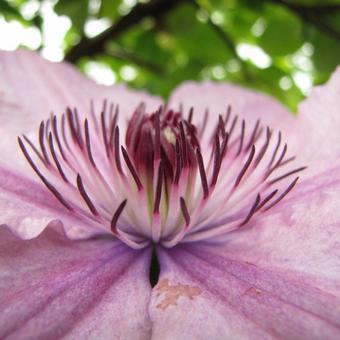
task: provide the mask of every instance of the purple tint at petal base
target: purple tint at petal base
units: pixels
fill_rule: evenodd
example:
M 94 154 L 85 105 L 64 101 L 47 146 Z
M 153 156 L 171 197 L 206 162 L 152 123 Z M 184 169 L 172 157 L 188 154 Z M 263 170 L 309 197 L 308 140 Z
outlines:
M 340 174 L 339 167 L 335 167 L 312 178 L 301 182 L 297 190 L 279 207 L 274 208 L 252 222 L 246 229 L 232 233 L 218 244 L 204 242 L 182 244 L 170 250 L 158 249 L 161 272 L 158 286 L 154 290 L 150 312 L 153 322 L 155 336 L 162 334 L 162 339 L 172 339 L 178 337 L 182 339 L 228 338 L 265 339 L 279 338 L 292 339 L 338 339 L 340 335 L 340 243 L 339 239 L 340 221 L 339 199 L 340 185 Z M 165 283 L 174 290 L 179 284 L 193 287 L 202 291 L 199 295 L 191 299 L 182 294 L 174 304 L 169 303 L 169 292 L 163 289 L 161 295 L 158 288 Z M 161 309 L 156 306 L 164 305 L 164 300 L 168 299 L 167 308 Z
M 1 308 L 0 329 L 0 338 L 17 339 L 43 339 L 60 337 L 114 339 L 132 338 L 149 339 L 150 325 L 147 312 L 150 290 L 148 279 L 148 268 L 151 252 L 147 249 L 138 253 L 120 243 L 110 240 L 73 241 L 66 238 L 61 228 L 48 227 L 38 238 L 26 241 L 17 238 L 4 227 L 0 232 L 0 304 Z
M 150 314 L 154 325 L 153 332 L 155 338 L 170 339 L 223 339 L 227 338 L 266 339 L 280 338 L 287 339 L 337 339 L 340 333 L 340 297 L 317 287 L 313 277 L 296 272 L 258 266 L 252 263 L 231 259 L 228 254 L 223 254 L 223 247 L 202 247 L 202 244 L 181 245 L 169 250 L 159 250 L 162 271 L 159 283 L 154 290 Z M 182 292 L 184 286 L 187 292 L 197 292 L 194 296 Z M 179 298 L 175 299 L 172 290 L 177 290 Z M 167 289 L 158 288 L 166 285 Z

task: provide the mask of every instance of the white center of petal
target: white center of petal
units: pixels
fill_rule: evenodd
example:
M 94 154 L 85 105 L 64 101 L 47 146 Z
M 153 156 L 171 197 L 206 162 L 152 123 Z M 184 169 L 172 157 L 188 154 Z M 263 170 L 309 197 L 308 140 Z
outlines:
M 98 228 L 98 232 L 110 232 L 125 243 L 134 248 L 142 248 L 151 243 L 160 243 L 166 247 L 172 247 L 181 242 L 190 242 L 204 240 L 217 241 L 232 231 L 243 227 L 255 216 L 268 210 L 281 201 L 295 185 L 299 177 L 294 176 L 305 168 L 292 166 L 294 157 L 287 157 L 287 145 L 282 143 L 281 132 L 275 134 L 269 127 L 262 128 L 259 120 L 249 130 L 244 119 L 240 123 L 238 116 L 234 116 L 229 107 L 224 115 L 218 115 L 214 131 L 207 131 L 207 123 L 210 118 L 208 112 L 194 125 L 194 110 L 187 113 L 160 108 L 156 113 L 147 114 L 142 103 L 132 115 L 125 131 L 121 131 L 118 125 L 118 108 L 105 102 L 101 113 L 98 117 L 92 108 L 91 117 L 81 122 L 77 110 L 67 109 L 60 119 L 55 116 L 41 123 L 36 145 L 25 136 L 19 138 L 19 145 L 30 165 L 44 184 L 66 209 L 86 222 L 90 227 Z

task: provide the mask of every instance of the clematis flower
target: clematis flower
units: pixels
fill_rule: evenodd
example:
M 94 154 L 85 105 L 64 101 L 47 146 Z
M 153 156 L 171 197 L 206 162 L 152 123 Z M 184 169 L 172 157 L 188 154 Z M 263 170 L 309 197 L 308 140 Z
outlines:
M 0 52 L 0 225 L 0 339 L 95 338 L 102 339 L 300 339 L 337 339 L 340 335 L 340 191 L 339 137 L 340 117 L 338 101 L 340 89 L 340 70 L 334 74 L 328 84 L 314 90 L 309 98 L 301 104 L 298 117 L 291 115 L 279 103 L 264 95 L 229 84 L 187 83 L 176 89 L 167 104 L 158 98 L 120 86 L 103 87 L 85 78 L 69 65 L 51 63 L 30 52 Z

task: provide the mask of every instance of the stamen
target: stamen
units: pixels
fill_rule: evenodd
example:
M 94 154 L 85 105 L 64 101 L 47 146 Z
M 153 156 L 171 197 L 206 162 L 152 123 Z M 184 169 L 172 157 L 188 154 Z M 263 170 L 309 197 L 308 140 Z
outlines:
M 204 133 L 205 129 L 206 128 L 209 115 L 209 113 L 208 109 L 206 109 L 204 115 L 203 122 L 200 130 L 199 137 L 199 138 L 203 138 L 202 137 Z
M 136 142 L 137 135 L 140 131 L 143 119 L 144 105 L 142 102 L 136 109 L 130 120 L 126 133 L 126 145 L 130 145 L 134 146 Z
M 92 120 L 94 123 L 95 130 L 98 132 L 99 129 L 98 128 L 97 115 L 96 117 L 94 106 L 93 100 L 91 98 L 90 103 L 90 111 Z
M 72 112 L 70 108 L 67 108 L 66 113 L 67 118 L 71 134 L 72 138 L 81 149 L 83 148 L 83 142 L 80 133 L 77 129 L 73 119 L 74 117 Z
M 103 104 L 101 112 L 104 113 L 106 113 L 108 100 L 107 99 L 106 97 L 103 101 Z
M 186 226 L 189 226 L 190 222 L 190 215 L 188 211 L 186 203 L 183 197 L 180 197 L 180 205 L 182 213 L 186 223 Z
M 221 115 L 219 115 L 218 125 L 217 130 L 217 135 L 220 131 L 222 138 L 224 138 L 226 134 L 225 128 L 225 124 Z
M 278 133 L 276 147 L 269 147 L 274 133 L 268 126 L 265 131 L 258 119 L 250 132 L 245 121 L 232 114 L 230 105 L 224 117 L 219 114 L 212 136 L 205 136 L 209 110 L 196 127 L 193 107 L 189 111 L 185 120 L 183 110 L 175 111 L 162 107 L 150 115 L 146 114 L 144 104 L 139 105 L 128 123 L 125 135 L 125 144 L 121 145 L 121 131 L 118 125 L 118 107 L 105 100 L 101 112 L 97 118 L 91 101 L 91 122 L 86 118 L 81 121 L 77 109 L 69 109 L 59 118 L 53 114 L 39 125 L 38 143 L 34 144 L 26 136 L 18 137 L 18 142 L 24 156 L 33 170 L 52 195 L 76 217 L 106 231 L 110 227 L 116 238 L 134 249 L 141 249 L 151 243 L 160 243 L 165 247 L 172 247 L 181 242 L 190 242 L 216 238 L 239 228 L 280 202 L 296 185 L 298 177 L 285 188 L 272 190 L 272 186 L 302 171 L 307 167 L 282 168 L 296 159 L 289 156 L 287 144 L 282 144 L 281 133 Z M 117 229 L 118 218 L 122 221 Z M 126 165 L 121 161 L 121 152 Z M 125 208 L 129 199 L 129 210 Z M 120 202 L 121 197 L 127 198 Z M 117 207 L 114 213 L 112 207 Z
M 251 136 L 247 145 L 245 149 L 245 150 L 247 153 L 249 149 L 250 150 L 251 147 L 255 142 L 256 137 L 257 133 L 260 123 L 260 120 L 259 118 L 256 122 L 256 123 L 252 132 Z
M 245 130 L 245 122 L 246 121 L 242 120 L 242 124 L 241 133 L 240 139 L 239 148 L 237 152 L 236 156 L 237 158 L 240 154 L 242 150 L 244 138 Z
M 121 146 L 121 148 L 123 156 L 124 159 L 137 186 L 138 190 L 142 190 L 143 188 L 143 186 L 135 169 L 129 157 L 127 152 L 123 146 Z
M 273 169 L 277 168 L 281 163 L 284 158 L 285 155 L 287 151 L 287 144 L 285 144 L 282 152 L 277 162 L 273 167 Z
M 69 182 L 63 170 L 55 152 L 52 135 L 51 131 L 48 136 L 49 145 L 52 156 L 52 157 L 59 172 L 63 180 L 67 183 L 69 183 Z
M 81 145 L 80 145 L 82 150 L 83 146 L 83 139 L 82 135 L 81 126 L 79 119 L 78 112 L 77 108 L 74 108 L 73 113 L 74 111 L 73 118 L 74 116 L 75 125 L 78 137 L 79 140 Z
M 248 214 L 244 220 L 240 225 L 241 226 L 246 225 L 244 224 L 248 223 L 251 218 L 255 213 L 259 204 L 260 204 L 261 200 L 260 194 L 259 193 L 256 197 L 255 201 L 250 210 Z
M 47 165 L 50 165 L 50 161 L 45 147 L 44 140 L 44 121 L 42 121 L 39 128 L 39 142 L 40 146 L 43 156 L 44 160 Z
M 287 144 L 285 144 L 283 149 L 279 158 L 272 168 L 270 168 L 265 176 L 265 178 L 268 178 L 281 164 L 282 160 L 283 160 L 285 155 L 287 151 Z
M 80 175 L 78 173 L 77 178 L 77 185 L 79 192 L 87 205 L 91 212 L 94 216 L 98 216 L 99 215 L 96 208 L 95 207 L 87 193 L 84 187 L 82 179 Z
M 237 122 L 238 118 L 238 116 L 236 115 L 233 120 L 229 131 L 228 133 L 229 137 L 231 137 Z
M 116 126 L 115 131 L 115 160 L 117 169 L 120 174 L 123 174 L 123 171 L 121 166 L 120 155 L 120 151 L 119 144 L 120 146 L 119 139 L 119 128 L 120 127 Z
M 127 199 L 121 202 L 121 203 L 118 207 L 113 216 L 111 222 L 111 230 L 115 235 L 117 232 L 116 226 L 118 221 L 118 220 L 124 209 L 126 205 L 127 201 Z
M 107 157 L 110 158 L 110 153 L 108 144 L 107 135 L 106 125 L 105 118 L 105 110 L 103 110 L 103 112 L 101 114 L 101 123 L 102 133 L 105 149 Z M 105 104 L 105 108 L 106 110 L 106 106 Z
M 196 136 L 196 132 L 194 126 L 190 124 L 186 121 L 185 120 L 185 125 L 190 136 L 191 142 L 191 144 L 187 144 L 189 149 L 193 147 L 199 147 L 199 142 Z
M 93 167 L 96 168 L 96 164 L 93 158 L 92 152 L 91 149 L 91 145 L 89 132 L 89 128 L 87 119 L 85 119 L 84 126 L 85 134 L 86 148 L 88 157 Z
M 253 159 L 255 152 L 255 147 L 253 144 L 251 151 L 247 160 L 240 172 L 235 182 L 234 187 L 237 187 L 241 181 L 246 172 L 250 165 Z
M 154 121 L 155 128 L 155 158 L 158 159 L 160 158 L 160 144 L 161 146 L 160 139 L 160 110 L 162 109 L 159 109 L 155 114 L 155 123 Z
M 50 129 L 50 119 L 48 119 L 46 120 L 45 131 L 45 139 L 48 140 L 48 136 Z
M 220 155 L 220 145 L 218 136 L 216 133 L 215 140 L 214 159 L 213 174 L 210 185 L 212 188 L 216 184 L 220 168 L 221 164 Z
M 180 126 L 180 134 L 181 138 L 180 138 L 182 150 L 183 165 L 186 166 L 188 165 L 187 149 L 187 145 L 185 135 L 183 124 L 181 121 Z
M 203 199 L 205 199 L 209 196 L 209 192 L 207 180 L 206 176 L 205 169 L 201 152 L 200 151 L 198 147 L 196 150 L 196 156 L 198 164 L 201 181 L 203 190 Z
M 229 104 L 226 111 L 225 126 L 227 126 L 231 115 L 231 107 Z
M 57 120 L 56 116 L 53 116 L 52 121 L 52 128 L 53 134 L 57 142 L 58 148 L 61 155 L 64 161 L 67 162 L 67 160 L 62 147 L 59 137 L 57 125 Z
M 269 145 L 270 140 L 271 136 L 271 133 L 269 128 L 267 126 L 266 133 L 266 138 L 265 142 L 260 151 L 254 162 L 254 168 L 258 167 L 257 166 L 260 162 L 264 156 L 266 152 Z
M 110 136 L 109 141 L 109 145 L 111 145 L 114 137 L 115 130 L 117 126 L 118 117 L 119 113 L 119 107 L 120 106 L 116 105 L 115 113 L 112 120 L 111 119 Z
M 226 133 L 225 137 L 224 137 L 222 142 L 220 155 L 221 155 L 220 159 L 222 163 L 222 159 L 225 157 L 227 150 L 229 137 L 229 133 Z
M 176 153 L 176 167 L 174 180 L 174 184 L 177 185 L 178 185 L 181 173 L 182 165 L 181 151 L 180 146 L 178 139 L 176 139 L 175 151 Z
M 275 183 L 285 178 L 290 176 L 291 175 L 302 171 L 306 169 L 308 167 L 300 167 L 298 168 L 293 170 L 289 172 L 270 181 L 268 184 L 271 185 L 274 183 Z
M 113 111 L 114 105 L 111 101 L 109 108 L 109 121 L 112 121 L 113 117 Z
M 292 157 L 291 157 L 287 159 L 286 160 L 281 162 L 280 164 L 277 168 L 281 167 L 291 162 L 292 161 L 293 161 L 297 158 L 294 156 Z
M 164 165 L 162 160 L 159 166 L 157 182 L 156 189 L 154 204 L 154 213 L 157 214 L 159 213 L 159 209 L 161 198 L 162 191 L 162 187 L 164 172 Z
M 24 140 L 26 141 L 38 157 L 41 161 L 41 162 L 45 163 L 45 161 L 43 157 L 39 151 L 26 135 L 23 135 Z
M 190 124 L 191 124 L 193 116 L 194 110 L 192 106 L 189 111 L 187 122 Z
M 62 204 L 70 211 L 73 211 L 72 207 L 71 207 L 63 197 L 53 185 L 43 176 L 34 163 L 26 149 L 20 137 L 18 137 L 18 142 L 21 149 L 25 157 L 32 168 L 44 184 L 59 201 Z
M 277 189 L 273 191 L 263 199 L 261 203 L 257 206 L 256 211 L 256 212 L 258 211 L 268 202 L 275 196 L 278 191 Z
M 299 178 L 298 176 L 279 197 L 270 205 L 263 211 L 267 211 L 277 204 L 280 201 L 291 191 L 296 184 Z
M 278 140 L 274 151 L 271 159 L 267 167 L 269 168 L 267 169 L 270 169 L 275 160 L 276 156 L 277 153 L 281 143 L 281 133 L 279 130 L 278 139 Z
M 65 126 L 66 124 L 65 114 L 62 114 L 61 127 L 62 134 L 62 138 L 65 144 L 67 149 L 70 151 L 70 148 L 66 134 Z

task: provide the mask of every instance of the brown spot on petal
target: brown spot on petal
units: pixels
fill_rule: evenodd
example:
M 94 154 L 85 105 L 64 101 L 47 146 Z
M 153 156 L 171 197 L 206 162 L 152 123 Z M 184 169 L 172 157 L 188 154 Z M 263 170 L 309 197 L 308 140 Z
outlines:
M 254 296 L 258 296 L 262 293 L 261 289 L 260 289 L 256 287 L 252 287 L 248 289 L 243 293 L 242 297 L 243 296 L 247 295 Z
M 164 310 L 172 305 L 176 306 L 178 301 L 181 297 L 185 297 L 193 300 L 197 296 L 201 294 L 201 289 L 195 286 L 186 285 L 182 284 L 171 285 L 168 279 L 163 279 L 165 280 L 160 281 L 156 288 L 156 296 L 158 297 L 162 296 L 163 298 L 160 303 L 156 305 L 156 309 L 157 308 Z

